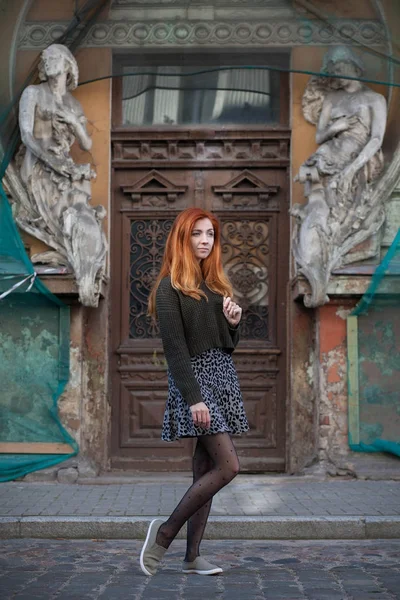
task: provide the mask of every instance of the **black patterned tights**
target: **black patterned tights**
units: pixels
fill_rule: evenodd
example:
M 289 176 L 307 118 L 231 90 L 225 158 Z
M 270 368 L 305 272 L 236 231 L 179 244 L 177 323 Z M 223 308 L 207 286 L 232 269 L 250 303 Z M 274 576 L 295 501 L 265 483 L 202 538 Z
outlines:
M 199 437 L 193 458 L 193 483 L 167 521 L 161 525 L 157 534 L 156 542 L 167 549 L 184 524 L 188 522 L 186 560 L 192 562 L 199 554 L 199 548 L 204 532 L 213 496 L 233 479 L 239 473 L 239 461 L 229 433 L 219 433 Z

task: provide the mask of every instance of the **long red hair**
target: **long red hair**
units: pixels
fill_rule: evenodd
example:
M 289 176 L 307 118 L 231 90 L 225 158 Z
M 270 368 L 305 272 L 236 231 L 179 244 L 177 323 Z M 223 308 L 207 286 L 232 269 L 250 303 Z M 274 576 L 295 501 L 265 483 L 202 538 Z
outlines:
M 148 309 L 148 314 L 154 317 L 156 316 L 156 293 L 161 280 L 171 274 L 171 283 L 173 288 L 198 300 L 207 296 L 199 287 L 203 279 L 209 289 L 224 296 L 232 296 L 232 287 L 223 270 L 221 257 L 220 224 L 217 218 L 210 212 L 197 208 L 188 208 L 180 213 L 175 220 L 167 239 L 160 272 L 149 296 Z M 199 262 L 195 256 L 191 244 L 191 234 L 197 220 L 205 218 L 211 221 L 214 231 L 214 245 L 208 257 Z

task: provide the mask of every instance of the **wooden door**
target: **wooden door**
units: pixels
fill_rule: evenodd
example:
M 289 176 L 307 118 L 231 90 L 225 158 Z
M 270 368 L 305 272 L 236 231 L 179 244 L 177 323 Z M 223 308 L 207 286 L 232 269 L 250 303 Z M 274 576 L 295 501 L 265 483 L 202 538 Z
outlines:
M 160 433 L 167 390 L 166 366 L 158 329 L 146 316 L 148 294 L 158 273 L 166 238 L 176 215 L 186 207 L 197 206 L 213 211 L 222 221 L 222 253 L 225 269 L 233 284 L 236 299 L 244 309 L 240 343 L 234 355 L 250 425 L 250 433 L 235 439 L 242 469 L 251 472 L 285 470 L 286 338 L 286 290 L 289 268 L 288 161 L 289 131 L 243 131 L 219 132 L 202 130 L 187 132 L 121 131 L 113 133 L 112 293 L 112 433 L 111 458 L 113 467 L 143 470 L 187 470 L 191 469 L 192 439 L 167 444 L 161 441 Z

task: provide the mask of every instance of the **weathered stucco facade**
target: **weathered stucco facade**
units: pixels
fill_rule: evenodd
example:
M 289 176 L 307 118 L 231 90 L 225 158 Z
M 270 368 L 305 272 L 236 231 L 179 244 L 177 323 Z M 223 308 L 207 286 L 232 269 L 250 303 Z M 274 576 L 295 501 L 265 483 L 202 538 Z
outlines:
M 336 35 L 327 33 L 316 19 L 308 19 L 306 25 L 296 16 L 296 3 L 262 2 L 225 2 L 193 3 L 188 9 L 185 2 L 132 2 L 116 0 L 105 8 L 84 38 L 76 55 L 82 82 L 112 73 L 113 54 L 119 52 L 190 51 L 201 49 L 218 54 L 220 49 L 226 47 L 272 51 L 283 50 L 290 55 L 290 127 L 291 133 L 290 204 L 305 204 L 302 185 L 292 182 L 301 165 L 316 149 L 315 130 L 304 118 L 301 106 L 309 75 L 295 71 L 318 71 L 327 48 L 337 43 Z M 350 470 L 351 457 L 347 439 L 347 412 L 348 408 L 346 318 L 367 288 L 376 261 L 372 260 L 360 268 L 357 264 L 333 273 L 328 290 L 330 303 L 314 308 L 306 308 L 302 301 L 309 288 L 307 281 L 296 274 L 293 261 L 287 288 L 287 339 L 288 355 L 286 393 L 286 471 L 296 474 L 319 461 L 333 474 L 343 474 Z M 42 276 L 44 283 L 71 306 L 71 372 L 69 386 L 58 403 L 63 423 L 80 445 L 79 457 L 57 468 L 77 467 L 80 477 L 92 476 L 110 468 L 110 425 L 112 406 L 112 385 L 110 379 L 110 321 L 111 313 L 110 280 L 113 276 L 108 260 L 106 273 L 101 283 L 101 295 L 98 308 L 85 307 L 78 303 L 76 286 L 71 275 Z M 4 48 L 1 69 L 9 83 L 8 94 L 17 89 L 40 51 L 62 30 L 73 15 L 73 3 L 38 0 L 32 4 L 20 0 L 13 2 L 14 28 L 0 42 Z M 111 154 L 112 106 L 112 79 L 102 79 L 78 88 L 74 93 L 89 120 L 88 128 L 92 139 L 91 161 L 96 167 L 97 177 L 92 186 L 92 205 L 102 205 L 107 211 L 104 227 L 111 248 L 112 190 Z M 354 27 L 361 42 L 381 48 L 382 33 L 386 27 L 400 28 L 400 24 L 390 20 L 390 1 L 363 3 L 361 15 L 359 2 L 328 2 L 330 11 L 336 10 L 343 26 Z M 387 162 L 391 160 L 399 139 L 400 125 L 397 108 L 397 90 L 373 85 L 388 101 L 388 125 L 383 148 Z M 389 246 L 400 224 L 400 192 L 395 189 L 388 204 L 386 224 L 381 242 L 383 250 Z M 24 233 L 23 238 L 31 254 L 45 249 L 42 243 Z M 81 151 L 73 148 L 76 162 L 88 162 Z M 56 468 L 48 476 L 56 476 Z

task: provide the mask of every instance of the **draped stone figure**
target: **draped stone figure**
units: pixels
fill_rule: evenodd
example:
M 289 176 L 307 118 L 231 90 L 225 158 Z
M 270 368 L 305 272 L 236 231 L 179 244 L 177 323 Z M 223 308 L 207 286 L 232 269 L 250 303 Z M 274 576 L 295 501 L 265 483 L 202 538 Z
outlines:
M 86 128 L 86 119 L 80 104 L 70 93 L 78 85 L 78 68 L 74 57 L 65 46 L 53 44 L 42 52 L 39 70 L 41 84 L 28 86 L 22 94 L 19 107 L 19 124 L 23 144 L 16 158 L 17 170 L 12 165 L 7 174 L 6 183 L 16 204 L 16 221 L 21 228 L 54 249 L 31 256 L 34 263 L 46 263 L 54 265 L 69 265 L 75 274 L 81 303 L 88 306 L 97 306 L 99 294 L 98 280 L 104 272 L 107 249 L 107 243 L 102 227 L 105 210 L 102 206 L 90 206 L 91 192 L 91 181 L 96 175 L 90 164 L 76 164 L 69 153 L 75 139 L 83 150 L 90 151 L 92 143 Z
M 332 270 L 349 263 L 375 255 L 376 249 L 371 252 L 350 252 L 379 231 L 385 219 L 384 194 L 381 199 L 373 193 L 375 183 L 382 173 L 384 164 L 381 148 L 386 126 L 386 99 L 380 94 L 375 92 L 358 80 L 363 75 L 363 65 L 357 56 L 347 47 L 337 47 L 329 50 L 324 59 L 323 70 L 328 76 L 311 77 L 304 93 L 302 106 L 305 119 L 316 126 L 316 140 L 320 147 L 301 166 L 296 180 L 304 184 L 304 194 L 308 201 L 305 205 L 294 205 L 290 213 L 296 217 L 293 244 L 293 252 L 299 271 L 305 275 L 311 285 L 311 294 L 304 298 L 305 306 L 316 307 L 328 301 L 327 288 Z

